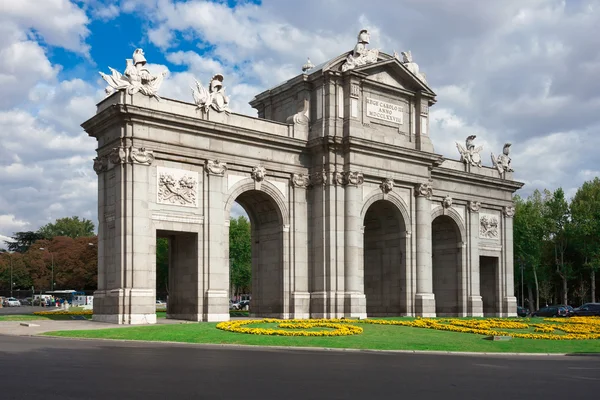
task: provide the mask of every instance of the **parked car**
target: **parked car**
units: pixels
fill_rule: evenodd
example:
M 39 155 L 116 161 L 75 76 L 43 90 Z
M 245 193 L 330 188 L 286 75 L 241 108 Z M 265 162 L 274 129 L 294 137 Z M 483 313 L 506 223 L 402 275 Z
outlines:
M 19 299 L 21 305 L 26 306 L 30 306 L 32 305 L 31 298 L 26 298 L 24 299 Z
M 517 306 L 517 315 L 520 317 L 527 317 L 529 314 L 529 309 L 519 306 Z
M 532 313 L 530 317 L 566 317 L 570 316 L 567 306 L 555 305 L 550 306 L 544 307 Z
M 600 303 L 586 303 L 579 307 L 574 309 L 573 314 L 575 316 L 600 316 Z
M 156 302 L 156 306 L 159 307 L 166 307 L 167 305 L 165 301 L 157 299 Z
M 5 307 L 19 307 L 21 306 L 21 302 L 17 299 L 13 297 L 7 297 L 5 301 Z

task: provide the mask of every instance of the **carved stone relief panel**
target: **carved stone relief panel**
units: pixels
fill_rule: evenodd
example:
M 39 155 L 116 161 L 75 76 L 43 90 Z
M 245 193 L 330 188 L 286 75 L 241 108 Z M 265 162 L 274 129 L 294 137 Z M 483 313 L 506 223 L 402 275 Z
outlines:
M 198 194 L 199 181 L 198 172 L 162 167 L 157 167 L 157 203 L 191 207 L 198 207 Z
M 499 219 L 497 215 L 493 214 L 483 213 L 479 213 L 480 221 L 479 237 L 483 239 L 499 239 Z

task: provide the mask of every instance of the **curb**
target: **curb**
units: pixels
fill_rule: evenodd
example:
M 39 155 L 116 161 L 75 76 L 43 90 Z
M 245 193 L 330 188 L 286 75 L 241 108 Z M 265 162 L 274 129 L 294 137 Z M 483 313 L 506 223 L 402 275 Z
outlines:
M 27 337 L 57 339 L 61 339 L 81 341 L 92 341 L 113 342 L 142 344 L 146 345 L 151 344 L 174 345 L 184 347 L 192 347 L 214 349 L 248 350 L 253 351 L 275 350 L 296 351 L 338 352 L 355 353 L 390 354 L 414 354 L 437 355 L 472 356 L 484 356 L 503 357 L 507 356 L 526 357 L 554 357 L 577 356 L 596 356 L 600 357 L 600 353 L 524 353 L 472 352 L 450 351 L 420 350 L 389 350 L 367 349 L 343 348 L 310 347 L 288 346 L 265 346 L 234 344 L 196 343 L 191 343 L 167 341 L 150 341 L 119 339 L 89 338 L 77 338 L 38 334 L 34 335 L 22 335 Z

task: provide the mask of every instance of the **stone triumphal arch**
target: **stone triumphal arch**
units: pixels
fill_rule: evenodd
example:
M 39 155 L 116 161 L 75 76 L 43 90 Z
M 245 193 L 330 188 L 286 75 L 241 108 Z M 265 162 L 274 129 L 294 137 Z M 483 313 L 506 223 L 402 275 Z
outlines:
M 517 311 L 513 285 L 512 193 L 523 185 L 513 180 L 507 143 L 501 155 L 492 158 L 491 167 L 484 167 L 473 135 L 457 145 L 461 160 L 452 160 L 435 153 L 429 134 L 429 109 L 437 100 L 410 52 L 390 55 L 368 47 L 369 33 L 363 29 L 353 50 L 316 67 L 308 62 L 298 76 L 255 96 L 250 105 L 258 111 L 258 118 L 232 113 L 224 90 L 222 74 L 214 75 L 206 88 L 196 81 L 189 103 L 159 97 L 163 76 L 150 74 L 142 49 L 137 49 L 123 74 L 111 68 L 111 75 L 101 74 L 107 83 L 107 97 L 97 105 L 97 114 L 81 126 L 99 142 L 94 167 L 98 175 L 99 258 L 98 285 L 94 301 L 94 320 L 128 324 L 155 323 L 156 237 L 170 239 L 168 317 L 199 321 L 229 320 L 229 285 L 228 234 L 232 203 L 239 202 L 251 219 L 253 275 L 251 313 L 258 316 L 290 318 L 402 315 L 514 316 Z

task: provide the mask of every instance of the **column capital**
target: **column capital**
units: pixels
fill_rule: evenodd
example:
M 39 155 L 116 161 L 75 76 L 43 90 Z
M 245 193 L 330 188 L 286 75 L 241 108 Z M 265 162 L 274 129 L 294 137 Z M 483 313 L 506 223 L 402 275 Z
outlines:
M 415 196 L 418 197 L 424 197 L 430 200 L 433 194 L 433 187 L 430 181 L 426 183 L 424 183 L 418 184 L 415 188 Z
M 513 206 L 506 206 L 504 207 L 503 208 L 503 215 L 508 218 L 510 218 L 514 217 L 515 213 L 515 207 Z
M 352 171 L 344 171 L 343 174 L 344 180 L 344 184 L 355 186 L 363 185 L 364 181 L 364 177 L 362 172 Z
M 481 207 L 481 203 L 478 201 L 469 201 L 468 206 L 469 210 L 472 212 L 479 212 L 479 211 Z
M 212 175 L 223 176 L 225 172 L 226 170 L 227 172 L 227 164 L 218 160 L 207 160 L 205 165 L 205 169 L 207 173 L 207 174 Z
M 291 181 L 292 186 L 296 188 L 302 188 L 306 189 L 309 185 L 310 184 L 310 180 L 309 175 L 300 173 L 302 174 L 292 174 Z

